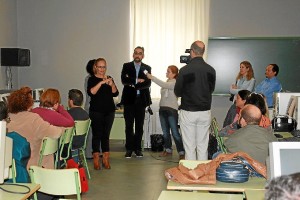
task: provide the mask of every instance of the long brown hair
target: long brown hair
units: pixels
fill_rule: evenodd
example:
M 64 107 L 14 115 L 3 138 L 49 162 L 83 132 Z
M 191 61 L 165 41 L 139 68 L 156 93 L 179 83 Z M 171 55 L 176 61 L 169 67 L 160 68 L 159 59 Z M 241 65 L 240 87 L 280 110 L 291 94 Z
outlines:
M 242 65 L 242 64 L 248 69 L 249 69 L 246 76 L 247 80 L 251 80 L 251 78 L 254 78 L 254 73 L 251 63 L 248 61 L 243 61 L 239 64 Z M 243 76 L 239 73 L 241 72 L 239 72 L 236 78 L 236 80 L 243 78 L 241 77 Z

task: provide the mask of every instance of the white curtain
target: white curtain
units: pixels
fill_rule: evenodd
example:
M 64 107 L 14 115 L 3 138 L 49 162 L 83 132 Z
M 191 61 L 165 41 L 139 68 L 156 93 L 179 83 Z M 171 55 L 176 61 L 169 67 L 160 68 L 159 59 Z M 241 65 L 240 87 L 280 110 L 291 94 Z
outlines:
M 209 8 L 210 0 L 130 0 L 130 35 L 131 39 L 130 50 L 130 55 L 132 59 L 133 49 L 137 46 L 143 46 L 145 49 L 145 59 L 142 61 L 152 67 L 152 74 L 162 80 L 166 80 L 166 70 L 169 65 L 175 65 L 179 68 L 185 65 L 179 62 L 180 55 L 185 55 L 185 49 L 190 48 L 190 45 L 196 40 L 202 40 L 207 46 L 209 23 Z M 153 83 L 151 87 L 151 92 L 152 98 L 160 98 L 160 87 Z

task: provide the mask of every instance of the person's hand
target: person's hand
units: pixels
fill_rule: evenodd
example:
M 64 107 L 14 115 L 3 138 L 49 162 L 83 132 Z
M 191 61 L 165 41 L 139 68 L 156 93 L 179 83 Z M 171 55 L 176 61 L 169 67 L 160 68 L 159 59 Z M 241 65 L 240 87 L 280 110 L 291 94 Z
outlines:
M 56 112 L 58 110 L 59 104 L 60 103 L 57 103 L 53 105 L 53 108 Z
M 147 78 L 152 80 L 153 78 L 153 76 L 149 73 L 146 74 Z
M 113 86 L 114 82 L 113 82 L 112 78 L 108 78 L 106 84 L 109 84 L 107 85 Z
M 236 84 L 232 84 L 231 87 L 233 89 L 237 89 L 237 85 Z
M 137 83 L 142 83 L 146 80 L 143 79 L 137 79 Z

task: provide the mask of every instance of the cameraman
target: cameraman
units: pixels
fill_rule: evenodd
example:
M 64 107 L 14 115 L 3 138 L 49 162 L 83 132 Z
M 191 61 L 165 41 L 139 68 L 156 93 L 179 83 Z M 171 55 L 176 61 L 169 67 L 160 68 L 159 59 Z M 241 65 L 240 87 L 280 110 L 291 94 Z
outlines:
M 180 69 L 178 78 L 177 79 L 174 90 L 176 96 L 181 97 L 180 115 L 179 116 L 183 142 L 185 150 L 185 159 L 190 160 L 207 160 L 207 151 L 209 136 L 209 129 L 211 121 L 211 110 L 212 94 L 215 88 L 216 74 L 214 68 L 209 65 L 204 61 L 203 56 L 205 49 L 205 44 L 201 41 L 195 41 L 191 46 L 190 52 L 191 60 L 188 64 Z

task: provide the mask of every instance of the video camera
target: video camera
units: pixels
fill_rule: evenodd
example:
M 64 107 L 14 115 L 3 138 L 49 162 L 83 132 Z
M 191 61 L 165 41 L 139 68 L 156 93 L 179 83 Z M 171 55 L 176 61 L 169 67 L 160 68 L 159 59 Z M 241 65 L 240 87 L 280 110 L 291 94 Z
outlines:
M 181 55 L 180 58 L 180 63 L 184 63 L 188 64 L 190 62 L 191 58 L 191 56 L 190 55 L 186 56 L 188 55 Z M 187 49 L 186 48 L 185 53 L 190 53 L 191 49 Z

